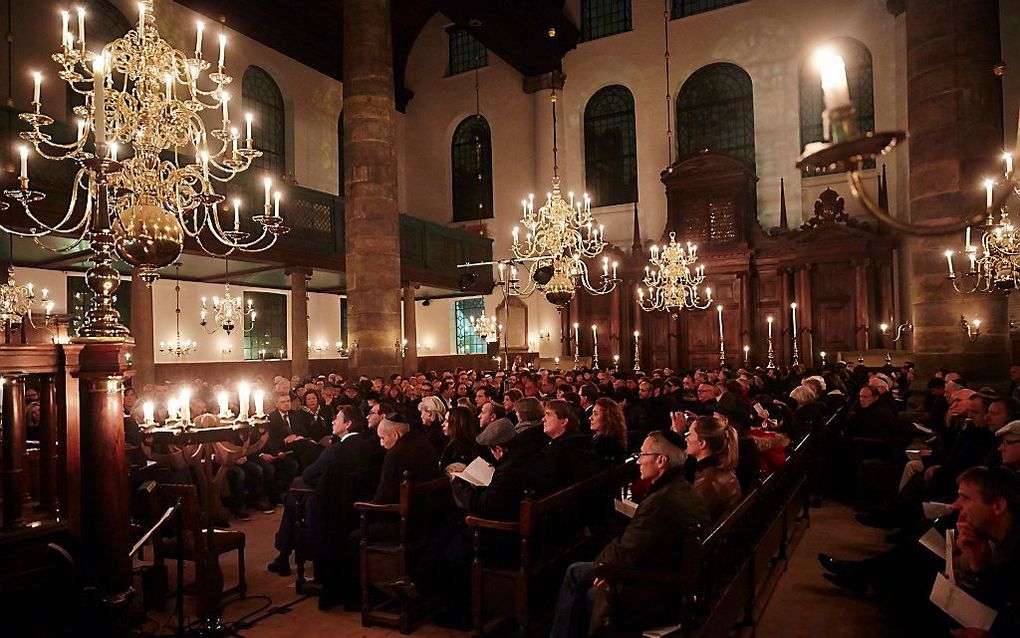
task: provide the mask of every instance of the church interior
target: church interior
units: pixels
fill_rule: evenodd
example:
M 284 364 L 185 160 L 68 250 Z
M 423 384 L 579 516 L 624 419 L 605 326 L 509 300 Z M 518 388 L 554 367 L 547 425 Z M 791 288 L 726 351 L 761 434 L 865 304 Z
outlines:
M 981 0 L 3 0 L 0 80 L 7 93 L 0 125 L 0 508 L 0 635 L 13 637 L 274 636 L 672 636 L 941 636 L 999 638 L 1020 635 L 1020 294 L 1020 172 L 1020 1 Z

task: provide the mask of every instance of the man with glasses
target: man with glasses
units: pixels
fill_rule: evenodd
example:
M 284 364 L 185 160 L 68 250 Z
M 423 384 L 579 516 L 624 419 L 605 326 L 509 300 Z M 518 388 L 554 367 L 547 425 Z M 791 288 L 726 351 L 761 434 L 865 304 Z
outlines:
M 1001 457 L 1001 462 L 1003 466 L 1007 467 L 1015 472 L 1020 473 L 1020 420 L 1015 420 L 996 431 L 996 435 L 999 439 L 998 452 Z

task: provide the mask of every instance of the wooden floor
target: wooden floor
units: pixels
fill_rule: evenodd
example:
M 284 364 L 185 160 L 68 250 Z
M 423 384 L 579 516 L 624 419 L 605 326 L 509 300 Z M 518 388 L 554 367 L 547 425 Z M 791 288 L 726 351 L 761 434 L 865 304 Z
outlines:
M 865 527 L 854 521 L 852 508 L 828 501 L 822 509 L 812 509 L 812 524 L 800 541 L 757 629 L 758 638 L 855 638 L 866 635 L 870 638 L 901 638 L 886 626 L 873 602 L 838 589 L 824 580 L 816 558 L 818 552 L 830 553 L 841 558 L 862 558 L 884 549 L 883 532 Z M 276 555 L 271 543 L 282 511 L 278 508 L 275 514 L 269 515 L 253 512 L 251 522 L 233 522 L 233 527 L 247 533 L 248 600 L 229 598 L 223 614 L 224 621 L 229 624 L 245 616 L 255 624 L 238 632 L 246 638 L 263 638 L 298 635 L 302 638 L 366 637 L 399 636 L 399 631 L 382 628 L 362 628 L 359 615 L 337 608 L 328 612 L 318 611 L 316 598 L 303 599 L 294 593 L 293 577 L 284 578 L 266 571 L 266 564 Z M 161 634 L 171 634 L 175 626 L 171 606 L 166 612 L 150 613 L 149 629 L 162 624 Z M 469 635 L 426 623 L 412 634 L 422 638 Z M 236 553 L 221 560 L 227 587 L 236 582 Z M 193 606 L 190 597 L 185 599 L 188 621 L 193 619 Z M 175 576 L 171 564 L 171 583 Z

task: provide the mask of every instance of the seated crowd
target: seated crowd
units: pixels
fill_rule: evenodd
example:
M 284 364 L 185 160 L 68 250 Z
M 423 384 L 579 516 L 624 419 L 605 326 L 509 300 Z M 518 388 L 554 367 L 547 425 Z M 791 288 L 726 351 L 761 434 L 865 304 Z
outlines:
M 629 520 L 609 508 L 585 508 L 580 534 L 596 527 L 615 530 L 597 553 L 566 568 L 553 610 L 552 636 L 581 636 L 598 633 L 606 621 L 605 583 L 593 575 L 599 563 L 637 570 L 679 568 L 685 539 L 701 537 L 787 459 L 787 449 L 811 432 L 822 435 L 824 491 L 838 495 L 854 472 L 853 440 L 864 437 L 901 451 L 912 445 L 915 432 L 903 425 L 913 367 L 873 369 L 841 362 L 820 371 L 802 369 L 698 370 L 684 375 L 665 368 L 647 374 L 599 370 L 486 372 L 459 370 L 383 378 L 327 376 L 273 380 L 275 396 L 263 446 L 228 468 L 223 504 L 234 517 L 247 521 L 251 507 L 268 514 L 283 506 L 270 572 L 290 576 L 302 515 L 318 533 L 311 536 L 316 581 L 321 585 L 320 607 L 363 608 L 358 561 L 361 536 L 353 503 L 397 504 L 404 479 L 417 483 L 450 476 L 450 499 L 425 541 L 429 550 L 399 579 L 368 583 L 374 594 L 400 599 L 437 598 L 441 607 L 434 617 L 439 625 L 470 629 L 472 533 L 465 516 L 515 522 L 524 498 L 549 495 L 628 462 L 637 467 L 625 493 L 638 505 Z M 931 566 L 916 555 L 923 501 L 951 502 L 954 515 L 936 523 L 957 527 L 956 547 L 967 563 L 966 587 L 1001 613 L 991 636 L 1015 635 L 1018 598 L 1017 510 L 1020 500 L 1015 473 L 1020 467 L 1020 409 L 1014 398 L 969 390 L 958 375 L 942 372 L 928 384 L 931 394 L 924 399 L 926 429 L 933 431 L 925 452 L 905 464 L 900 490 L 890 508 L 862 517 L 865 523 L 899 527 L 894 540 L 905 547 L 857 564 L 821 556 L 831 581 L 854 590 L 884 589 L 893 606 L 915 601 L 911 613 L 924 613 L 931 626 L 949 627 L 946 617 L 925 603 L 924 583 Z M 663 586 L 617 600 L 637 622 L 675 623 L 676 590 Z M 152 400 L 163 413 L 170 388 L 163 383 L 124 395 L 128 442 L 143 445 L 138 425 L 142 400 Z M 137 463 L 134 480 L 187 481 L 186 471 Z M 191 414 L 202 414 L 222 387 L 194 381 Z M 456 475 L 480 458 L 495 468 L 487 485 L 477 485 Z M 396 536 L 398 530 L 380 522 L 372 537 Z

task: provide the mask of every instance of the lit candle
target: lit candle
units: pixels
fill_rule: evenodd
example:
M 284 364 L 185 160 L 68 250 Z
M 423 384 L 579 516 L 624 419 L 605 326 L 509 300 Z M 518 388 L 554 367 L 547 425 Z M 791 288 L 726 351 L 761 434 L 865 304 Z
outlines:
M 238 150 L 238 143 L 239 133 L 237 129 L 232 127 L 230 130 L 230 134 L 232 147 L 232 154 L 236 157 Z
M 263 408 L 264 398 L 264 391 L 260 388 L 255 390 L 254 396 L 255 410 L 255 415 L 260 417 L 265 415 Z
M 280 207 L 281 193 L 278 191 L 274 193 L 274 217 L 280 217 Z
M 182 420 L 186 423 L 191 423 L 191 414 L 190 405 L 191 391 L 188 387 L 181 390 L 181 397 L 180 401 L 182 413 Z
M 993 202 L 994 185 L 994 181 L 990 179 L 986 179 L 984 183 L 986 190 L 986 209 L 991 210 Z
M 971 250 L 971 230 L 970 226 L 967 226 L 965 234 L 965 240 L 966 250 L 969 251 Z
M 200 152 L 200 157 L 202 165 L 203 172 L 203 176 L 206 181 L 209 181 L 209 156 L 207 151 L 204 150 Z
M 140 39 L 144 41 L 145 29 L 145 4 L 141 2 L 138 3 L 139 15 L 138 30 Z
M 65 48 L 70 48 L 68 43 L 69 43 L 71 37 L 69 29 L 69 12 L 65 10 L 61 11 L 62 27 L 62 46 Z
M 167 102 L 170 102 L 172 98 L 173 76 L 170 73 L 164 75 L 165 87 L 165 98 Z
M 750 349 L 748 345 L 744 345 L 743 347 L 744 357 L 745 363 L 748 359 L 749 353 L 749 349 Z
M 797 337 L 797 303 L 791 303 L 792 325 L 792 334 L 794 339 L 798 338 Z
M 816 53 L 816 61 L 820 70 L 823 93 L 823 99 L 826 110 L 851 105 L 845 64 L 842 58 L 829 49 L 823 48 Z
M 224 123 L 224 129 L 229 120 L 228 111 L 229 93 L 225 92 L 222 92 L 222 119 Z
M 20 175 L 22 179 L 28 179 L 27 164 L 28 148 L 24 145 L 20 145 L 18 149 L 20 157 Z
M 117 161 L 118 144 L 114 142 L 109 144 L 110 155 L 110 159 L 115 162 Z
M 95 126 L 96 146 L 98 147 L 106 143 L 106 127 L 104 73 L 105 75 L 105 60 L 104 56 L 96 56 L 93 62 L 93 95 Z
M 593 341 L 597 347 L 597 336 L 598 332 L 596 324 L 592 324 Z
M 143 418 L 145 424 L 150 424 L 154 423 L 154 405 L 152 401 L 145 401 L 143 404 Z
M 515 226 L 512 231 L 513 240 L 513 244 L 516 245 L 519 243 L 519 228 Z
M 167 414 L 168 412 L 167 420 L 178 420 L 179 403 L 177 398 L 172 397 L 167 400 Z
M 612 270 L 613 279 L 618 279 L 617 273 L 618 263 L 619 262 L 614 261 L 613 264 L 613 272 Z
M 772 334 L 772 330 L 773 318 L 770 314 L 767 318 L 768 330 L 768 336 L 771 340 Z
M 204 28 L 204 22 L 198 20 L 196 24 L 197 30 L 196 37 L 195 56 L 196 60 L 201 58 L 202 44 Z
M 77 7 L 78 27 L 78 38 L 79 42 L 84 48 L 85 42 L 85 11 L 83 7 Z
M 219 416 L 223 418 L 229 417 L 228 394 L 222 391 L 217 394 L 217 398 L 219 407 Z
M 271 203 L 271 194 L 272 180 L 268 176 L 264 178 L 264 193 L 265 205 L 268 209 Z
M 241 205 L 240 200 L 235 198 L 233 201 L 234 213 L 234 229 L 235 231 L 239 230 L 239 213 Z
M 724 334 L 723 319 L 723 307 L 720 305 L 718 305 L 717 308 L 719 328 L 720 335 L 720 339 L 722 339 Z
M 573 325 L 574 333 L 574 339 L 575 345 L 579 345 L 579 323 L 575 322 Z
M 34 88 L 33 100 L 33 104 L 39 105 L 42 102 L 40 101 L 41 95 L 41 82 L 42 76 L 40 72 L 33 72 Z
M 826 352 L 821 350 L 820 354 L 822 366 L 825 366 L 826 362 Z
M 1012 153 L 1006 152 L 1002 155 L 1005 162 L 1005 173 L 1007 177 L 1013 172 L 1013 158 Z
M 85 121 L 81 119 L 76 119 L 77 127 L 77 138 L 80 142 L 84 137 L 85 125 Z
M 224 65 L 225 55 L 226 35 L 221 33 L 219 37 L 219 52 L 218 65 L 221 69 Z
M 949 276 L 950 278 L 954 278 L 955 276 L 952 259 L 952 253 L 951 249 L 944 252 L 947 261 Z
M 238 419 L 241 420 L 247 419 L 249 411 L 249 385 L 245 382 L 240 383 L 238 388 L 239 406 L 239 412 Z M 260 391 L 256 391 L 256 399 L 258 399 L 258 395 Z
M 252 128 L 253 116 L 250 112 L 245 114 L 246 128 L 246 140 L 248 148 L 251 148 L 252 142 Z

